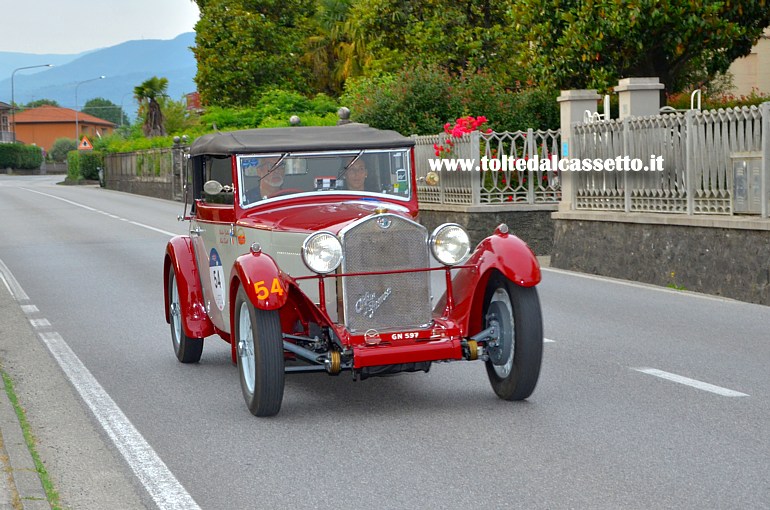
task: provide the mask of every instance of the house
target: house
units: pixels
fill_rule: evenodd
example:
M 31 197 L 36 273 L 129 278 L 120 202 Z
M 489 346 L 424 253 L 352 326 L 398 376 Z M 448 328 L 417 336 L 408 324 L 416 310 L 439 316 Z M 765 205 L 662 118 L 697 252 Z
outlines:
M 737 95 L 748 95 L 754 90 L 759 93 L 770 94 L 770 27 L 768 27 L 758 41 L 752 48 L 750 54 L 734 61 L 727 72 L 732 73 L 734 86 L 733 93 Z
M 11 107 L 8 103 L 0 102 L 0 143 L 7 143 L 12 141 L 12 132 L 10 127 L 11 123 Z
M 18 142 L 40 146 L 48 152 L 56 139 L 63 138 L 75 139 L 78 131 L 78 139 L 84 135 L 92 139 L 111 134 L 116 126 L 111 122 L 80 112 L 71 109 L 46 105 L 36 108 L 24 110 L 15 114 L 16 138 Z

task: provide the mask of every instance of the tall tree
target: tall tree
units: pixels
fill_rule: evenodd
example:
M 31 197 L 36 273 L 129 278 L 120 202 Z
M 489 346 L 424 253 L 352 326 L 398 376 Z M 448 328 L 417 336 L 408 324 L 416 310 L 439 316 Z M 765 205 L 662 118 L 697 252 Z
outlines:
M 362 26 L 351 17 L 352 0 L 320 0 L 314 20 L 316 33 L 307 39 L 307 49 L 302 61 L 311 67 L 315 90 L 338 96 L 342 93 L 344 84 L 348 78 L 361 75 L 371 60 L 371 55 L 367 48 L 367 36 Z
M 315 10 L 315 0 L 197 0 L 202 14 L 196 26 L 196 45 L 193 49 L 198 63 L 198 69 L 195 80 L 203 103 L 221 106 L 242 106 L 253 104 L 264 90 L 274 87 L 306 91 L 310 80 L 309 71 L 299 63 L 309 31 L 309 18 Z
M 81 111 L 83 112 L 113 123 L 119 126 L 129 123 L 129 119 L 121 107 L 115 104 L 111 101 L 103 98 L 94 98 L 87 101 Z
M 654 0 L 636 0 L 632 2 L 612 0 L 520 0 L 511 4 L 513 15 L 517 22 L 513 27 L 515 36 L 523 42 L 519 51 L 519 63 L 533 80 L 563 89 L 576 88 L 594 88 L 605 90 L 617 83 L 618 78 L 638 76 L 659 77 L 670 93 L 692 84 L 694 78 L 724 72 L 735 58 L 746 55 L 770 22 L 770 8 L 766 0 L 672 0 L 665 2 Z
M 144 115 L 143 132 L 146 137 L 163 136 L 166 134 L 163 115 L 160 104 L 160 99 L 166 95 L 168 84 L 167 78 L 159 78 L 154 76 L 134 88 L 134 95 L 140 106 L 140 115 Z
M 390 71 L 399 69 L 405 64 L 412 66 L 416 64 L 438 64 L 455 74 L 465 70 L 492 70 L 503 78 L 515 75 L 513 68 L 509 65 L 513 40 L 509 34 L 509 27 L 513 22 L 510 13 L 511 0 L 504 1 L 484 0 L 357 0 L 353 6 L 351 17 L 371 39 L 369 46 L 374 57 L 370 67 Z

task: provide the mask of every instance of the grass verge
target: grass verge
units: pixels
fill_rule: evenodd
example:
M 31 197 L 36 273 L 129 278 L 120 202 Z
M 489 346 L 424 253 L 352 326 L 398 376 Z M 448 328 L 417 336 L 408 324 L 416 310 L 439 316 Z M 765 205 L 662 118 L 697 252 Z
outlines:
M 59 495 L 52 483 L 35 447 L 35 439 L 25 413 L 18 401 L 11 378 L 4 370 L 0 369 L 6 393 L 14 409 L 21 426 L 25 442 L 33 460 L 37 472 L 45 492 L 48 502 L 53 510 L 61 510 L 60 499 Z

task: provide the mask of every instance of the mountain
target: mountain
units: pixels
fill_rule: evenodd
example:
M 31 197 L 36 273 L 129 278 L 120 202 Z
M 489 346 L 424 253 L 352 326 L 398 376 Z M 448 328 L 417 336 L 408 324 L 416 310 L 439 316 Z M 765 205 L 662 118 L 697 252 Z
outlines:
M 27 65 L 54 63 L 56 67 L 35 69 L 17 73 L 13 80 L 15 101 L 21 105 L 37 99 L 51 99 L 57 101 L 61 107 L 75 108 L 76 85 L 81 84 L 77 89 L 77 105 L 80 109 L 89 99 L 101 97 L 123 106 L 128 116 L 134 116 L 137 106 L 133 98 L 133 88 L 153 76 L 168 78 L 168 96 L 178 101 L 187 93 L 195 91 L 196 62 L 190 47 L 194 45 L 195 33 L 184 33 L 171 40 L 135 40 L 77 55 L 40 55 L 0 52 L 0 70 Z M 11 103 L 11 80 L 9 71 L 5 80 L 0 81 L 0 101 Z M 107 78 L 81 83 L 102 75 Z M 59 63 L 54 61 L 55 57 L 60 57 Z
M 9 78 L 15 69 L 28 66 L 48 64 L 59 66 L 66 64 L 86 54 L 87 52 L 76 54 L 34 54 L 11 52 L 0 52 L 0 76 L 4 79 Z M 20 77 L 23 75 L 32 75 L 48 69 L 46 68 L 36 68 L 17 72 L 16 77 Z M 4 90 L 0 95 L 0 100 L 4 100 L 6 92 Z

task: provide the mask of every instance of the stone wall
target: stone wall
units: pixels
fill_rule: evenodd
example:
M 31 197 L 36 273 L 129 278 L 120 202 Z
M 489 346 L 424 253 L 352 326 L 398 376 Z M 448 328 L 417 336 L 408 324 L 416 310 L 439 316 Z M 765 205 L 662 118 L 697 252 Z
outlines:
M 573 212 L 554 213 L 554 243 L 550 266 L 559 268 L 607 276 L 723 296 L 744 301 L 770 305 L 770 220 L 763 220 L 757 217 L 685 217 L 669 215 Z
M 512 233 L 526 242 L 536 255 L 550 255 L 553 246 L 554 224 L 551 215 L 557 206 L 523 206 L 520 210 L 512 207 L 500 208 L 493 206 L 487 208 L 483 207 L 469 208 L 460 211 L 451 209 L 446 206 L 426 205 L 420 205 L 419 221 L 431 231 L 440 224 L 450 222 L 459 224 L 467 229 L 474 245 L 493 233 L 496 227 L 501 223 L 506 223 Z
M 122 178 L 116 176 L 105 178 L 105 188 L 113 190 L 164 199 L 175 199 L 172 187 L 172 183 L 168 180 L 160 179 Z

